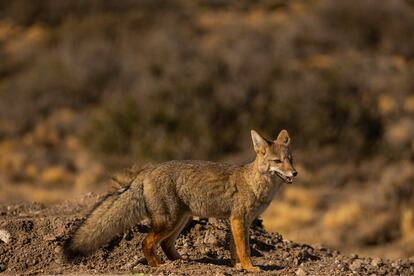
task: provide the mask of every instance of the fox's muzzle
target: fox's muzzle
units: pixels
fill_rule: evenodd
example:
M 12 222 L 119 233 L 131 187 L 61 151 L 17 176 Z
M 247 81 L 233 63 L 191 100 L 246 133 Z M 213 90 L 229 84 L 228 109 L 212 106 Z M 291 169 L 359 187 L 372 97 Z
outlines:
M 295 170 L 291 172 L 289 173 L 291 174 L 287 175 L 278 171 L 272 171 L 272 175 L 276 175 L 275 174 L 281 178 L 284 182 L 288 184 L 292 184 L 293 182 L 293 177 L 297 176 L 298 174 L 299 173 Z

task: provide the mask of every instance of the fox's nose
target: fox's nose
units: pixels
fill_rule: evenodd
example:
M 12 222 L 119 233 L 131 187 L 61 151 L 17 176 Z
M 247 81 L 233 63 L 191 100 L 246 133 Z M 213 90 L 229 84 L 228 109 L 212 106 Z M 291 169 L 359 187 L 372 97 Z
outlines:
M 293 176 L 297 176 L 298 174 L 298 172 L 297 171 L 293 171 L 292 175 L 293 173 Z

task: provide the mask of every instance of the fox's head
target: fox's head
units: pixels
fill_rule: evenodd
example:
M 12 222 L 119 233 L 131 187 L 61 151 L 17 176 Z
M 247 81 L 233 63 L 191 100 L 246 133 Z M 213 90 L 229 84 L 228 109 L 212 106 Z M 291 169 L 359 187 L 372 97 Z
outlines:
M 293 182 L 293 178 L 298 174 L 293 165 L 293 158 L 290 149 L 290 138 L 288 133 L 286 130 L 282 130 L 279 134 L 277 138 L 273 141 L 268 140 L 260 135 L 255 131 L 251 129 L 251 134 L 254 147 L 257 155 L 256 159 L 258 163 L 258 168 L 261 173 L 266 174 L 276 175 L 280 177 L 283 181 L 289 184 Z

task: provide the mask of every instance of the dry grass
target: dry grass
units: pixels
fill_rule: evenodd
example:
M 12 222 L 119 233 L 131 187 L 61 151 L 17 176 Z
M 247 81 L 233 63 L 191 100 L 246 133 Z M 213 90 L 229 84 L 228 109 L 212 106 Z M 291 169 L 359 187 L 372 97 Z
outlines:
M 411 241 L 412 244 L 414 241 L 414 217 L 413 210 L 409 209 L 406 209 L 402 211 L 401 220 L 401 231 L 402 239 L 404 240 Z
M 328 229 L 334 230 L 352 226 L 354 224 L 361 218 L 361 207 L 358 203 L 352 202 L 354 203 L 346 203 L 328 211 L 323 218 L 323 225 Z
M 297 187 L 292 187 L 285 187 L 283 195 L 283 200 L 274 200 L 262 216 L 265 228 L 271 231 L 277 231 L 286 234 L 293 230 L 304 226 L 313 222 L 317 218 L 317 214 L 314 208 L 318 200 L 309 189 Z

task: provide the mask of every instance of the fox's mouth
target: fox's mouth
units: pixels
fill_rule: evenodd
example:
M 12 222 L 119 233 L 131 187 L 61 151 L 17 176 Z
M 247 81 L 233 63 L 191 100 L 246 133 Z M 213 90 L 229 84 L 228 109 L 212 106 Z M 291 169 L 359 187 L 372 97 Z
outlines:
M 273 175 L 277 175 L 279 177 L 285 182 L 289 184 L 292 184 L 293 182 L 293 177 L 286 176 L 276 171 L 272 171 L 271 174 Z

